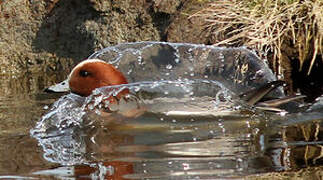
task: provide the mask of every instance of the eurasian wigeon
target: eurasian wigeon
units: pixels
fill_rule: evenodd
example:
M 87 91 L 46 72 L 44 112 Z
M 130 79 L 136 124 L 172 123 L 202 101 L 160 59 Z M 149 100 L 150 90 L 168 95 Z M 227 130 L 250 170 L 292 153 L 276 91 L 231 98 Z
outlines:
M 47 92 L 65 92 L 69 90 L 73 93 L 86 97 L 92 94 L 93 90 L 100 87 L 109 86 L 115 85 L 128 84 L 126 77 L 118 70 L 112 65 L 102 60 L 96 59 L 88 59 L 83 61 L 74 67 L 67 79 L 59 84 L 52 86 L 46 89 Z M 260 101 L 267 93 L 276 88 L 284 84 L 282 81 L 273 81 L 258 88 L 254 90 L 249 91 L 240 95 L 240 98 L 246 101 L 250 105 L 255 105 L 260 108 L 266 110 L 280 111 L 280 109 L 274 108 L 280 105 L 298 99 L 305 97 L 303 96 L 295 96 L 280 98 L 274 101 L 270 101 L 260 102 Z M 129 89 L 124 89 L 115 96 L 108 99 L 110 102 L 114 103 L 129 93 Z
M 50 87 L 44 91 L 51 92 L 65 92 L 69 91 L 76 94 L 81 96 L 86 97 L 92 94 L 93 90 L 100 87 L 117 85 L 128 84 L 126 77 L 118 70 L 112 65 L 102 60 L 98 59 L 88 59 L 81 62 L 74 67 L 66 80 L 60 83 Z M 129 89 L 126 88 L 121 91 L 115 96 L 111 96 L 104 100 L 108 100 L 111 104 L 119 104 L 119 100 L 127 102 L 130 100 L 138 100 L 137 98 L 130 94 Z M 134 106 L 125 106 L 119 107 L 116 111 L 120 114 L 133 117 L 138 115 L 142 113 L 145 109 L 143 107 L 139 107 L 138 102 L 135 102 L 136 108 L 130 108 Z M 111 108 L 107 108 L 106 111 L 110 112 L 115 110 L 111 110 Z

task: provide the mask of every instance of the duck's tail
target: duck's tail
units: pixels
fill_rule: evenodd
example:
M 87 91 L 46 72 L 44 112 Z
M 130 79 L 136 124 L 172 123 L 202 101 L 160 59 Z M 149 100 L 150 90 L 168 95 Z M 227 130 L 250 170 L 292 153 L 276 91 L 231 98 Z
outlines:
M 273 90 L 279 87 L 284 85 L 286 83 L 283 81 L 279 80 L 277 81 L 273 81 L 266 84 L 260 87 L 246 92 L 238 96 L 243 100 L 246 101 L 248 105 L 253 105 L 257 108 L 265 110 L 274 111 L 278 111 L 278 112 L 283 111 L 285 111 L 277 107 L 288 103 L 292 101 L 298 100 L 307 97 L 304 95 L 293 95 L 279 98 L 270 100 L 262 101 L 263 97 L 265 96 Z

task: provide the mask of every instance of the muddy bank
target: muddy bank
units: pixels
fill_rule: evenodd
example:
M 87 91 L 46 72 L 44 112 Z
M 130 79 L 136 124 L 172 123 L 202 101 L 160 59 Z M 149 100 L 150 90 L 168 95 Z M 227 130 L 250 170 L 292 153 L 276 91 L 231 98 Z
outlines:
M 87 57 L 95 51 L 106 47 L 124 42 L 147 41 L 182 41 L 200 43 L 206 43 L 196 33 L 200 27 L 193 23 L 187 20 L 188 15 L 201 9 L 203 3 L 180 0 L 175 0 L 162 1 L 158 0 L 150 1 L 141 0 L 137 1 L 127 0 L 118 2 L 110 0 L 106 1 L 94 0 L 62 0 L 40 1 L 14 0 L 10 1 L 0 1 L 0 23 L 2 24 L 0 28 L 0 69 L 2 74 L 13 74 L 17 76 L 26 72 L 43 72 L 47 74 L 60 70 Z

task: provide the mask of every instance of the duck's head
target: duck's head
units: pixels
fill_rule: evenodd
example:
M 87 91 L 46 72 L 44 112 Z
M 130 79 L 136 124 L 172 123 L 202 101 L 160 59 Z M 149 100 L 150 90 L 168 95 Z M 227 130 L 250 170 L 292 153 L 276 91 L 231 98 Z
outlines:
M 60 83 L 50 87 L 45 90 L 48 92 L 65 92 L 69 90 L 74 93 L 85 97 L 90 95 L 94 89 L 105 86 L 115 85 L 126 84 L 128 83 L 124 75 L 119 71 L 112 65 L 107 63 L 104 61 L 97 59 L 89 59 L 83 61 L 75 66 L 68 77 L 68 79 Z
M 74 93 L 83 96 L 89 96 L 93 90 L 100 87 L 114 85 L 127 84 L 127 81 L 123 74 L 119 71 L 112 65 L 105 62 L 101 60 L 95 59 L 89 59 L 91 60 L 86 60 L 80 63 L 76 66 L 74 68 L 71 72 L 68 79 L 69 89 Z

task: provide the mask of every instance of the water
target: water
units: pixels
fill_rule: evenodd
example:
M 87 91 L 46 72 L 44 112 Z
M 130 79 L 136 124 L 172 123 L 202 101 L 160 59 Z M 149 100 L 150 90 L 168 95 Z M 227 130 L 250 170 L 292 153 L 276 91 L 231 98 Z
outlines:
M 226 178 L 241 178 L 249 175 L 288 170 L 295 170 L 306 167 L 319 166 L 322 160 L 319 155 L 322 138 L 320 128 L 321 119 L 313 119 L 302 122 L 292 116 L 290 120 L 277 114 L 263 112 L 241 105 L 241 102 L 232 99 L 233 95 L 220 88 L 219 84 L 211 81 L 157 81 L 129 84 L 122 88 L 129 88 L 137 99 L 131 100 L 130 107 L 146 106 L 145 112 L 136 117 L 124 117 L 115 113 L 109 116 L 103 115 L 94 110 L 105 108 L 100 105 L 105 96 L 113 95 L 112 89 L 118 92 L 121 87 L 110 87 L 98 89 L 91 97 L 84 98 L 71 94 L 62 97 L 51 106 L 58 96 L 46 96 L 40 91 L 29 96 L 18 96 L 21 101 L 9 104 L 17 99 L 2 97 L 1 107 L 9 112 L 4 119 L 12 124 L 2 124 L 1 139 L 1 169 L 0 173 L 2 178 L 17 177 L 48 178 L 57 179 L 82 177 L 95 179 L 101 177 L 137 179 L 203 179 Z M 191 106 L 198 112 L 196 106 L 201 108 L 205 114 L 193 113 L 186 108 Z M 126 104 L 121 103 L 113 109 L 127 111 Z M 68 126 L 60 113 L 66 113 L 70 113 L 63 116 L 69 120 Z M 220 93 L 224 94 L 220 102 L 215 99 Z M 219 94 L 209 91 L 213 87 Z M 92 110 L 85 109 L 92 103 Z M 167 114 L 171 109 L 179 111 Z M 166 95 L 162 92 L 166 90 L 170 92 Z M 33 137 L 28 133 L 31 128 Z M 52 108 L 44 109 L 47 105 Z M 187 107 L 181 108 L 184 103 Z M 78 113 L 73 114 L 71 109 Z M 52 119 L 55 123 L 49 123 Z M 194 90 L 194 94 L 189 93 Z M 214 113 L 215 111 L 224 113 Z
M 173 81 L 145 82 L 113 87 L 100 88 L 91 96 L 83 99 L 75 95 L 70 94 L 60 99 L 32 131 L 32 135 L 37 139 L 44 152 L 44 157 L 47 161 L 77 168 L 79 164 L 86 164 L 90 167 L 94 167 L 96 176 L 103 175 L 108 177 L 112 170 L 106 170 L 106 168 L 116 169 L 127 165 L 129 171 L 121 173 L 126 177 L 132 179 L 153 178 L 166 179 L 171 177 L 180 178 L 199 178 L 232 177 L 247 175 L 252 171 L 259 173 L 271 168 L 269 164 L 257 169 L 249 169 L 250 164 L 254 164 L 255 159 L 262 159 L 263 151 L 258 141 L 265 143 L 259 136 L 261 130 L 257 126 L 266 122 L 265 114 L 256 114 L 255 110 L 242 106 L 239 101 L 234 101 L 231 94 L 217 82 L 209 81 L 184 81 Z M 119 105 L 111 104 L 100 106 L 104 99 L 126 88 L 133 94 L 131 95 L 137 97 L 125 103 L 121 99 Z M 142 112 L 134 117 L 119 115 L 132 109 L 137 109 Z M 106 115 L 99 112 L 114 105 L 114 111 L 119 112 Z M 49 171 L 41 171 L 36 174 L 47 174 Z M 222 95 L 221 101 L 215 98 Z M 104 165 L 114 163 L 114 166 Z M 62 118 L 61 113 L 67 115 Z M 105 168 L 101 169 L 102 163 Z M 69 109 L 67 114 L 65 109 Z
M 1 76 L 1 85 L 0 110 L 1 114 L 0 118 L 0 154 L 1 158 L 0 163 L 0 173 L 2 176 L 11 175 L 16 176 L 28 174 L 33 170 L 41 169 L 41 167 L 50 167 L 50 164 L 42 159 L 42 149 L 38 145 L 38 141 L 30 137 L 29 131 L 46 111 L 43 107 L 54 102 L 58 96 L 49 95 L 41 92 L 42 86 L 46 85 L 45 82 L 51 81 L 48 79 L 43 79 L 44 76 L 31 76 L 26 74 L 22 77 Z
M 174 60 L 163 64 L 156 64 L 161 70 L 149 63 L 144 55 L 135 63 L 130 63 L 132 68 L 125 69 L 127 63 L 123 64 L 122 55 L 112 60 L 126 73 L 132 84 L 97 89 L 90 97 L 83 98 L 73 94 L 47 94 L 42 92 L 43 88 L 67 76 L 49 78 L 47 74 L 26 74 L 21 77 L 2 76 L 1 80 L 0 111 L 0 179 L 109 179 L 181 179 L 266 178 L 275 176 L 273 172 L 279 177 L 291 178 L 296 176 L 304 178 L 315 179 L 322 170 L 322 106 L 316 104 L 307 111 L 285 115 L 262 111 L 246 105 L 237 98 L 237 93 L 224 82 L 214 79 L 215 74 L 208 73 L 208 80 L 201 78 L 205 76 L 195 63 L 194 69 L 178 65 L 184 62 L 181 48 L 175 52 Z M 129 89 L 132 93 L 123 100 L 117 105 L 109 102 L 109 97 L 115 95 L 124 89 Z M 186 55 L 189 63 L 195 62 L 195 56 L 208 57 L 195 50 L 199 47 L 189 47 L 192 54 Z M 266 70 L 259 71 L 259 69 L 248 77 L 257 80 L 266 74 Z M 146 54 L 141 51 L 134 51 L 124 48 L 127 53 Z M 234 71 L 239 83 L 242 79 L 242 75 Z M 227 59 L 227 53 L 221 53 L 220 59 Z M 220 73 L 227 73 L 224 66 Z M 158 78 L 150 79 L 152 73 Z M 147 69 L 155 70 L 144 74 Z M 195 75 L 190 79 L 192 71 Z M 140 68 L 146 69 L 139 72 Z

